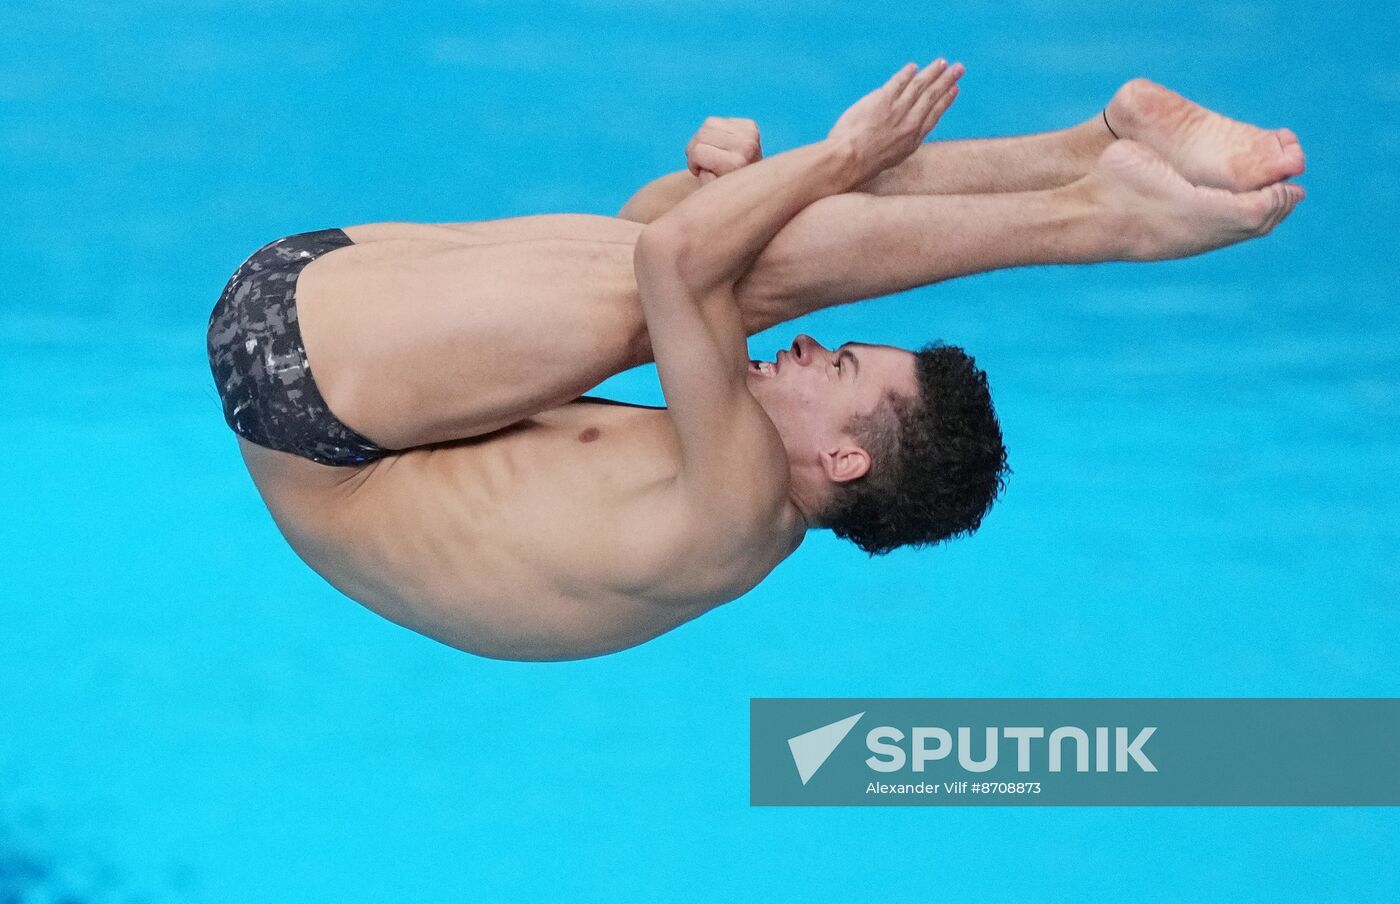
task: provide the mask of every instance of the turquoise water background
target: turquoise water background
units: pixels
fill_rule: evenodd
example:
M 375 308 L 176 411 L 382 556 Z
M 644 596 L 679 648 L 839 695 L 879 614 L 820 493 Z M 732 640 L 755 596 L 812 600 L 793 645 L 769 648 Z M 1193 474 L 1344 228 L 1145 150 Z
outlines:
M 1387 696 L 1400 687 L 1400 319 L 1394 234 L 1400 226 L 1400 14 L 1394 4 L 1017 2 L 940 4 L 534 3 L 11 2 L 0 9 L 0 439 L 9 451 L 0 488 L 0 900 L 271 902 L 1042 900 L 1394 901 L 1400 898 L 1400 813 L 1362 809 L 751 809 L 748 805 L 748 698 L 768 696 Z M 828 313 L 753 340 L 765 357 L 800 328 L 825 341 L 965 344 L 991 375 L 1015 470 L 1007 495 L 975 539 L 875 561 L 820 534 L 747 597 L 632 651 L 578 664 L 512 664 L 471 658 L 389 624 L 340 596 L 294 558 L 261 505 L 221 419 L 202 350 L 206 315 L 233 268 L 263 242 L 292 232 L 380 220 L 452 221 L 557 211 L 614 212 L 644 181 L 681 165 L 684 142 L 707 113 L 754 117 L 771 152 L 821 137 L 842 108 L 904 61 L 943 54 L 967 62 L 962 94 L 937 137 L 1000 135 L 1062 127 L 1094 115 L 1121 81 L 1143 73 L 1236 117 L 1297 130 L 1309 155 L 1308 200 L 1269 238 L 1189 261 L 996 273 Z M 619 398 L 657 401 L 654 373 L 640 370 L 607 384 Z

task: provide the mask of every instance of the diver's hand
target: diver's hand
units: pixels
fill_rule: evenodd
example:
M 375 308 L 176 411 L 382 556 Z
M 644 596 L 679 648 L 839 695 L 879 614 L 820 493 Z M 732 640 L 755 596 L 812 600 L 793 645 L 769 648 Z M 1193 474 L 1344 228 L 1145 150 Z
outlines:
M 762 159 L 759 129 L 753 120 L 741 118 L 708 117 L 686 147 L 686 157 L 689 170 L 698 177 L 701 185 Z
M 848 145 L 863 181 L 904 160 L 916 149 L 957 95 L 957 81 L 966 69 L 958 62 L 950 66 L 940 58 L 920 71 L 913 62 L 903 67 L 884 85 L 862 98 L 843 113 L 829 133 L 829 140 Z

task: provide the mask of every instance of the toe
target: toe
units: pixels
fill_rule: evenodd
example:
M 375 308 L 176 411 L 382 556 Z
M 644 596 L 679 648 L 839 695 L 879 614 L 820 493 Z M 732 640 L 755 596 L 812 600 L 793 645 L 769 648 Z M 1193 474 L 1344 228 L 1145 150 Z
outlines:
M 1306 156 L 1296 136 L 1292 136 L 1292 141 L 1284 143 L 1285 154 L 1290 163 L 1291 170 L 1290 174 L 1294 176 L 1301 175 L 1306 169 Z
M 1272 203 L 1272 209 L 1261 230 L 1261 234 L 1268 234 L 1284 219 L 1288 216 L 1305 195 L 1302 188 L 1291 183 L 1282 183 L 1269 187 L 1274 196 Z
M 1232 205 L 1232 212 L 1240 227 L 1247 232 L 1255 232 L 1263 228 L 1273 207 L 1268 189 L 1262 189 L 1235 196 Z
M 1286 129 L 1262 134 L 1256 142 L 1252 151 L 1234 161 L 1233 172 L 1238 190 L 1262 186 L 1300 175 L 1305 171 L 1305 163 L 1301 147 L 1294 135 Z
M 1256 228 L 1256 234 L 1260 236 L 1267 235 L 1280 220 L 1288 204 L 1285 194 L 1274 187 L 1271 187 L 1267 190 L 1270 196 L 1266 214 Z
M 1232 196 L 1233 212 L 1240 228 L 1249 233 L 1261 235 L 1267 232 L 1281 207 L 1286 203 L 1286 196 L 1280 183 Z
M 1296 176 L 1302 174 L 1305 169 L 1305 157 L 1298 137 L 1289 129 L 1280 129 L 1275 133 L 1279 142 L 1281 154 L 1280 159 L 1280 168 L 1285 176 Z

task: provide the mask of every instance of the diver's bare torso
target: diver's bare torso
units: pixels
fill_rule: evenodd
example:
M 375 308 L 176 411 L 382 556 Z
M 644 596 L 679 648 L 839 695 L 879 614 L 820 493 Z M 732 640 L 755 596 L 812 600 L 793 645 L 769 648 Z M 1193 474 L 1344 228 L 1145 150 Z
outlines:
M 402 452 L 358 469 L 332 468 L 240 441 L 246 464 L 277 523 L 296 552 L 337 588 L 384 616 L 454 646 L 481 655 L 520 659 L 581 658 L 639 644 L 747 591 L 800 544 L 806 525 L 787 504 L 767 519 L 726 520 L 721 512 L 697 524 L 696 512 L 684 510 L 678 494 L 670 491 L 680 465 L 676 438 L 667 411 L 580 401 L 538 415 L 512 428 L 480 439 Z

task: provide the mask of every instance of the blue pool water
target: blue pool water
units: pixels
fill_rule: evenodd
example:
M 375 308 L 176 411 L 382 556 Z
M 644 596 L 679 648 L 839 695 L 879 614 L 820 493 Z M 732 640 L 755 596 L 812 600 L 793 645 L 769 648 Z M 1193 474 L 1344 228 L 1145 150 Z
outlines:
M 746 801 L 749 696 L 1392 696 L 1400 684 L 1400 316 L 1394 234 L 1400 226 L 1400 14 L 1394 4 L 1013 2 L 942 4 L 395 3 L 365 0 L 307 6 L 246 0 L 128 1 L 0 5 L 0 436 L 9 452 L 1 491 L 4 580 L 0 584 L 0 895 L 4 901 L 415 902 L 566 900 L 1396 900 L 1400 895 L 1400 814 L 1369 809 L 751 810 Z M 203 354 L 204 318 L 232 268 L 263 241 L 297 231 L 379 220 L 465 220 L 549 211 L 613 212 L 645 180 L 680 165 L 683 142 L 706 113 L 755 117 L 770 151 L 818 138 L 842 108 L 904 60 L 947 53 L 969 64 L 962 96 L 937 133 L 946 139 L 1050 129 L 1091 116 L 1122 80 L 1144 73 L 1242 119 L 1295 128 L 1309 153 L 1308 201 L 1268 239 L 1190 261 L 997 273 L 821 315 L 799 325 L 818 337 L 916 344 L 937 337 L 968 346 L 991 374 L 1015 470 L 1008 494 L 974 540 L 872 562 L 821 534 L 749 596 L 634 651 L 582 663 L 531 665 L 478 660 L 399 629 L 340 597 L 293 557 L 260 504 L 219 415 Z M 655 401 L 654 375 L 643 370 L 609 382 L 619 397 Z M 753 342 L 762 355 L 788 339 L 787 328 Z

